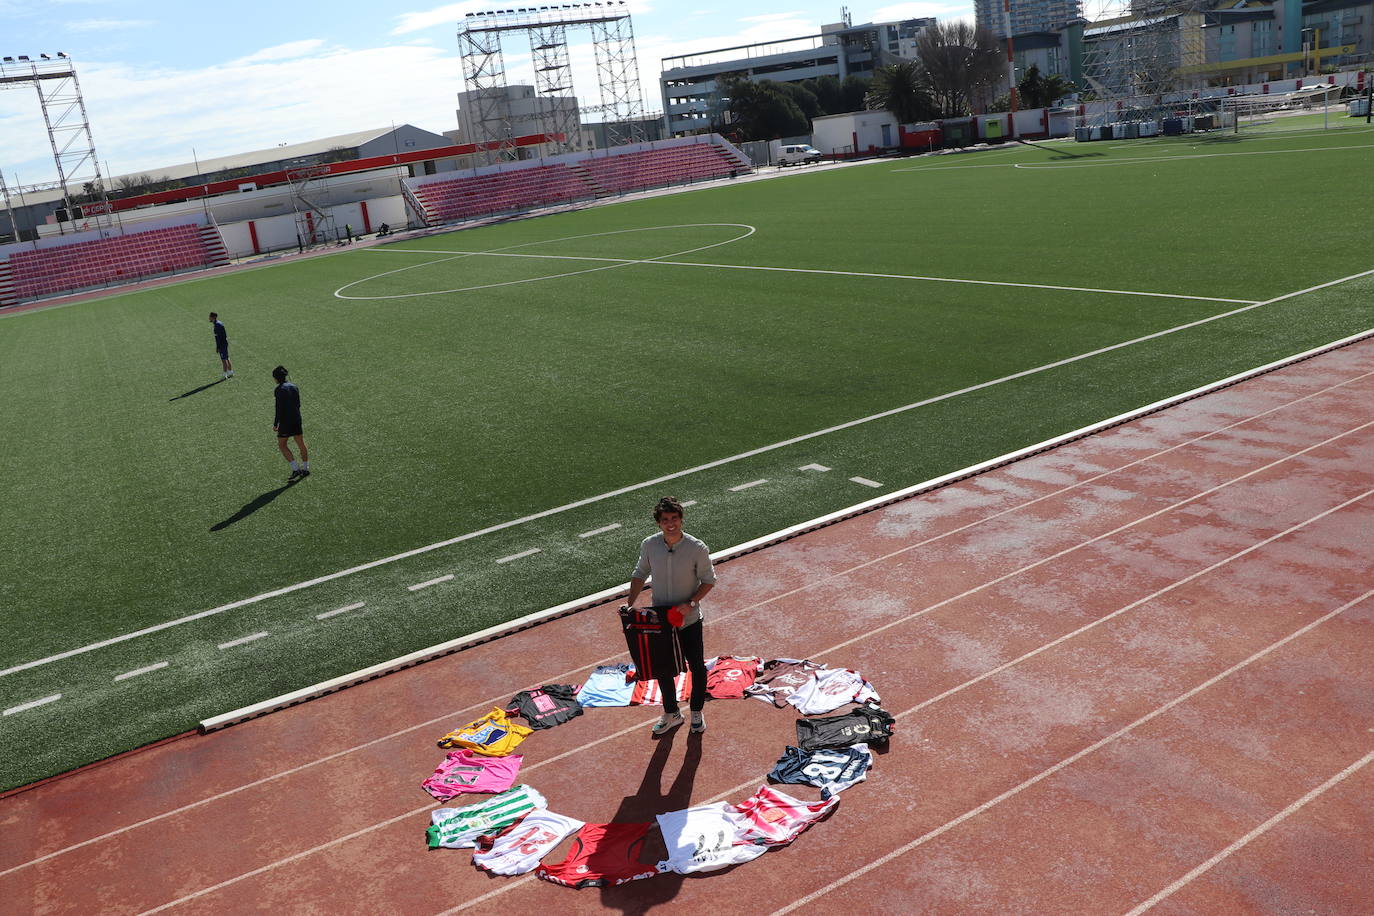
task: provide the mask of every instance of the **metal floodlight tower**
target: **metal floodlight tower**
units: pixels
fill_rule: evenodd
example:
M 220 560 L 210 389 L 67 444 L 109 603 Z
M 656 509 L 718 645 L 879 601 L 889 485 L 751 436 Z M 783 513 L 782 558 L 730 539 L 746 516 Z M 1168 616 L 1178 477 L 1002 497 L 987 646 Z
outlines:
M 1131 117 L 1152 117 L 1171 107 L 1169 96 L 1195 87 L 1205 59 L 1204 12 L 1213 5 L 1209 0 L 1106 0 L 1085 5 L 1085 16 L 1090 20 L 1084 32 L 1083 74 L 1085 80 L 1100 98 L 1124 103 L 1122 114 Z
M 75 219 L 75 206 L 82 206 L 85 220 L 104 227 L 112 222 L 108 196 L 74 65 L 68 56 L 59 52 L 55 61 L 43 54 L 41 61 L 31 61 L 22 55 L 17 63 L 6 58 L 0 65 L 0 89 L 31 85 L 37 91 L 62 192 L 63 206 L 70 218 Z M 78 189 L 74 196 L 73 185 Z
M 509 143 L 512 117 L 500 41 L 503 32 L 529 33 L 540 105 L 541 133 L 564 136 L 558 146 L 569 150 L 581 147 L 577 109 L 564 100 L 575 95 L 567 45 L 568 29 L 591 29 L 602 104 L 580 110 L 606 114 L 608 140 L 612 146 L 642 140 L 643 103 L 630 14 L 625 1 L 565 4 L 561 6 L 488 11 L 467 15 L 458 34 L 465 81 L 471 98 L 474 142 L 496 145 L 489 159 L 515 158 Z
M 642 124 L 643 102 L 630 15 L 626 13 L 623 17 L 601 20 L 593 25 L 594 49 L 601 91 L 601 110 L 606 114 L 607 140 L 609 147 L 644 141 L 644 133 Z

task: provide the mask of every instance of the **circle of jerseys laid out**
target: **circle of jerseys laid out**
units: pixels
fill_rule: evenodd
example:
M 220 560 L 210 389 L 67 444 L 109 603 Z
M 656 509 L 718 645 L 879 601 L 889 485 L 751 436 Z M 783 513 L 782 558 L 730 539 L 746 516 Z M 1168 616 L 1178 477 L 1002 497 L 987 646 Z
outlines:
M 562 725 L 594 707 L 662 704 L 657 681 L 636 682 L 634 668 L 624 664 L 598 667 L 581 686 L 551 685 L 518 693 L 509 704 L 443 736 L 437 743 L 451 752 L 422 787 L 438 800 L 451 803 L 464 794 L 485 793 L 493 797 L 464 807 L 442 807 L 432 812 L 426 840 L 430 848 L 471 848 L 475 865 L 495 875 L 522 875 L 534 870 L 539 878 L 574 888 L 617 885 L 670 872 L 681 874 L 705 872 L 745 863 L 786 844 L 837 808 L 842 791 L 865 779 L 873 758 L 868 744 L 887 741 L 895 719 L 880 707 L 878 693 L 858 672 L 795 659 L 724 656 L 708 660 L 708 695 L 714 700 L 750 698 L 810 716 L 823 715 L 850 704 L 859 704 L 839 716 L 797 719 L 797 746 L 788 746 L 757 792 L 738 803 L 714 802 L 656 815 L 668 856 L 654 865 L 639 861 L 652 823 L 588 823 L 551 811 L 544 796 L 533 787 L 516 783 L 523 756 L 511 753 L 533 732 Z M 811 785 L 820 789 L 820 801 L 801 801 L 771 784 Z M 680 704 L 690 696 L 690 673 L 684 672 L 674 682 Z M 544 863 L 544 858 L 570 836 L 571 848 L 563 861 Z

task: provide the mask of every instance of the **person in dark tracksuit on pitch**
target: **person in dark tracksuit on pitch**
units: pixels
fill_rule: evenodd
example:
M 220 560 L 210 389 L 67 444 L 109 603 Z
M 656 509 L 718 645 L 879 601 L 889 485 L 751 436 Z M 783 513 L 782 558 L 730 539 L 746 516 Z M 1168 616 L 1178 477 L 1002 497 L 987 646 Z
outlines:
M 310 475 L 307 446 L 303 438 L 299 388 L 287 380 L 288 370 L 279 365 L 272 370 L 272 376 L 278 382 L 274 392 L 275 402 L 275 414 L 273 427 L 280 451 L 291 467 L 288 483 Z M 299 464 L 291 451 L 288 441 L 293 436 L 300 452 Z
M 222 360 L 223 374 L 224 380 L 232 377 L 234 373 L 228 353 L 227 331 L 223 323 L 219 320 L 216 311 L 209 313 L 209 319 L 213 326 L 216 351 Z

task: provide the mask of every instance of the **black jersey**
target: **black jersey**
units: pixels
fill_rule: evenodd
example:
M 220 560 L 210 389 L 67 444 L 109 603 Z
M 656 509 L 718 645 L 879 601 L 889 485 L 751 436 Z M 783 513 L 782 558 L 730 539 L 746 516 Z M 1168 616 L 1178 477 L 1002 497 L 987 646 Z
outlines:
M 810 752 L 788 745 L 768 777 L 771 782 L 814 785 L 822 790 L 822 799 L 828 799 L 834 794 L 864 779 L 872 762 L 872 752 L 863 743 L 849 747 L 820 749 Z
M 798 719 L 796 725 L 799 747 L 805 750 L 845 747 L 861 743 L 884 742 L 893 733 L 894 717 L 874 704 L 864 704 L 843 715 L 816 719 Z
M 634 608 L 621 610 L 622 626 L 635 671 L 635 680 L 641 682 L 655 680 L 661 676 L 674 677 L 687 669 L 676 629 L 669 622 L 666 608 Z
M 509 706 L 528 721 L 531 728 L 538 730 L 551 728 L 583 714 L 583 708 L 576 698 L 577 689 L 573 686 L 554 684 L 520 692 L 513 697 Z
M 288 429 L 299 430 L 302 425 L 300 393 L 296 385 L 286 380 L 277 385 L 274 391 L 275 399 L 275 416 L 274 425 L 278 427 L 279 431 Z

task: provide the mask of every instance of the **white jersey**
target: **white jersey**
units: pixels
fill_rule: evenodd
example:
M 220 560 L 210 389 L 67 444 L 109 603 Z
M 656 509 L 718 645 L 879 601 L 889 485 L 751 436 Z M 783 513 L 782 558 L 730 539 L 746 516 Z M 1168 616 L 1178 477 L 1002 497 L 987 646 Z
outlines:
M 479 851 L 473 857 L 474 864 L 494 874 L 503 875 L 519 875 L 532 871 L 547 854 L 568 836 L 582 828 L 584 822 L 551 812 L 543 807 L 532 811 L 514 825 L 497 836 L 483 836 L 479 842 Z
M 873 686 L 856 671 L 849 669 L 834 669 L 826 668 L 815 671 L 787 697 L 787 702 L 804 715 L 818 715 L 831 712 L 850 702 L 862 703 L 868 700 L 880 702 L 879 697 Z
M 766 853 L 769 847 L 753 842 L 749 835 L 751 824 L 734 806 L 718 801 L 656 816 L 668 851 L 668 858 L 658 866 L 661 872 L 672 871 L 683 874 L 720 869 L 750 861 Z
M 787 845 L 813 824 L 827 816 L 840 801 L 840 795 L 834 795 L 828 799 L 809 804 L 794 798 L 775 788 L 765 785 L 752 796 L 733 807 L 751 822 L 746 835 L 751 842 L 773 846 Z

